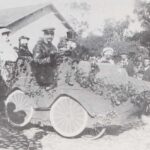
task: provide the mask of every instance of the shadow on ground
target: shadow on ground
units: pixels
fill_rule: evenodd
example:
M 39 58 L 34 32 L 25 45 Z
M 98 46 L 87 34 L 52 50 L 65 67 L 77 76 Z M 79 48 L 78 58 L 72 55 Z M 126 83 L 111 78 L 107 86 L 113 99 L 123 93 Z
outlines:
M 40 141 L 46 134 L 47 136 L 47 132 L 44 131 L 46 130 L 40 130 L 34 134 L 33 138 L 32 139 L 28 139 L 28 137 L 24 135 L 22 131 L 25 129 L 31 129 L 32 125 L 27 126 L 26 128 L 22 128 L 18 129 L 19 128 L 14 128 L 11 126 L 9 124 L 5 118 L 4 117 L 0 117 L 0 149 L 4 149 L 19 150 L 42 150 L 42 146 Z
M 0 116 L 0 149 L 4 149 L 19 150 L 43 150 L 42 143 L 41 145 L 41 140 L 48 134 L 55 133 L 54 129 L 51 127 L 41 127 L 38 125 L 34 125 L 30 124 L 23 128 L 16 128 L 11 126 L 5 118 L 4 116 Z M 106 131 L 104 135 L 102 136 L 109 135 L 117 136 L 120 134 L 125 131 L 129 130 L 133 128 L 133 126 L 127 126 L 123 127 L 119 126 L 110 126 L 106 128 Z M 81 138 L 86 135 L 96 136 L 94 135 L 99 134 L 97 133 L 103 129 L 101 127 L 97 127 L 95 131 L 95 128 L 86 128 L 81 135 L 73 138 Z M 35 128 L 38 130 L 34 133 L 33 132 L 33 137 L 29 139 L 23 132 L 25 130 L 30 132 L 31 128 L 32 129 Z

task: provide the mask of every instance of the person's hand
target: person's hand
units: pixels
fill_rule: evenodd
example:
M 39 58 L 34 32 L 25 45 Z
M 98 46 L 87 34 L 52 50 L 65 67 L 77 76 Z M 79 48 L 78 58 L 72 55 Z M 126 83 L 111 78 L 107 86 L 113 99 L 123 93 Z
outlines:
M 43 59 L 37 62 L 40 64 L 46 64 L 51 62 L 51 61 L 50 57 L 48 57 Z
M 50 54 L 52 55 L 56 54 L 56 51 L 51 51 Z
M 15 46 L 15 47 L 12 48 L 18 53 L 19 52 L 19 48 Z

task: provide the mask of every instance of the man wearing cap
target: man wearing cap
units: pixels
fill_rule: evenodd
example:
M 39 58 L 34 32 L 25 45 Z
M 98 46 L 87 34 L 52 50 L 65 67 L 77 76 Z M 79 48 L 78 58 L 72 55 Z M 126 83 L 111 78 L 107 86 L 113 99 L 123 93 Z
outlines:
M 101 63 L 105 63 L 114 64 L 113 55 L 114 55 L 114 51 L 111 47 L 107 47 L 103 49 L 102 53 L 102 57 L 99 62 Z
M 39 85 L 43 86 L 47 86 L 47 89 L 49 86 L 53 87 L 54 83 L 54 71 L 55 66 L 52 66 L 51 54 L 55 53 L 57 50 L 55 46 L 52 43 L 54 36 L 54 28 L 46 28 L 42 30 L 44 35 L 43 34 L 43 38 L 40 39 L 35 46 L 33 50 L 33 57 L 35 68 L 35 76 Z

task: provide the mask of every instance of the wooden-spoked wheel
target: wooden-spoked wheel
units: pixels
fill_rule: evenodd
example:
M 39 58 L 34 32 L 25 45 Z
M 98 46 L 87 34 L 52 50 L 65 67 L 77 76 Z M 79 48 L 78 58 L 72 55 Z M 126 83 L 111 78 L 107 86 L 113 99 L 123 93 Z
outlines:
M 65 137 L 74 137 L 80 134 L 85 128 L 87 124 L 88 119 L 88 115 L 84 108 L 77 102 L 71 98 L 66 96 L 62 96 L 52 105 L 50 113 L 50 118 L 51 124 L 56 131 L 60 134 Z
M 33 108 L 31 104 L 31 101 L 27 95 L 25 95 L 25 93 L 19 90 L 15 90 L 17 91 L 12 92 L 8 97 L 5 104 L 6 106 L 6 115 L 8 120 L 13 126 L 22 127 L 29 123 L 32 117 L 33 113 Z

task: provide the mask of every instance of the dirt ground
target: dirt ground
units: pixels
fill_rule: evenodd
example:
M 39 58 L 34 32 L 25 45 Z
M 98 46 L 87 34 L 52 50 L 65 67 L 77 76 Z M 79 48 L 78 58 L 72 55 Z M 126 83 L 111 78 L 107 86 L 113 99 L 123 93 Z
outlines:
M 54 132 L 49 133 L 40 140 L 43 150 L 101 150 L 99 149 L 106 150 L 149 150 L 150 148 L 150 124 L 148 124 L 150 120 L 146 121 L 146 125 L 133 129 L 124 132 L 119 134 L 120 135 L 106 135 L 101 138 L 102 139 L 95 140 L 83 139 L 85 138 L 67 139 L 62 137 L 58 135 Z M 31 133 L 36 132 L 37 132 L 37 129 L 33 128 Z M 24 132 L 28 135 L 27 131 Z
M 111 150 L 149 150 L 150 148 L 150 124 L 147 124 L 147 125 L 133 129 L 130 130 L 122 133 L 118 135 L 106 135 L 100 139 L 91 141 L 91 140 L 81 138 L 75 139 L 69 139 L 63 138 L 53 133 L 46 135 L 41 141 L 43 148 L 43 150 L 86 150 Z
M 105 135 L 101 138 L 97 140 L 92 140 L 86 139 L 82 137 L 69 139 L 62 137 L 56 133 L 56 132 L 51 129 L 48 129 L 44 130 L 43 128 L 39 128 L 34 126 L 31 126 L 23 130 L 21 130 L 15 129 L 9 126 L 5 121 L 1 121 L 0 124 L 0 150 L 149 150 L 150 148 L 150 118 L 148 117 L 143 116 L 142 119 L 145 124 L 145 125 L 134 128 L 123 132 L 118 134 L 116 129 L 113 134 L 107 134 Z

